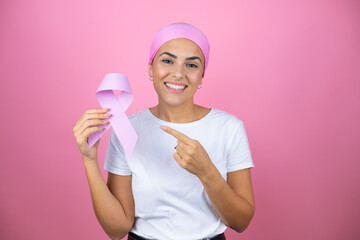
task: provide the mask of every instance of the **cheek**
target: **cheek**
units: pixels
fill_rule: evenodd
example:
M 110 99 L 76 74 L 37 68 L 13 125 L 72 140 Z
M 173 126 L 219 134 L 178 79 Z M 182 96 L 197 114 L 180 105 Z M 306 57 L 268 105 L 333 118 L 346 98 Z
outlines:
M 202 77 L 202 72 L 200 71 L 189 71 L 188 70 L 187 75 L 192 82 L 196 82 L 201 81 Z
M 154 74 L 160 76 L 165 75 L 169 73 L 169 67 L 160 66 L 156 66 L 154 69 Z

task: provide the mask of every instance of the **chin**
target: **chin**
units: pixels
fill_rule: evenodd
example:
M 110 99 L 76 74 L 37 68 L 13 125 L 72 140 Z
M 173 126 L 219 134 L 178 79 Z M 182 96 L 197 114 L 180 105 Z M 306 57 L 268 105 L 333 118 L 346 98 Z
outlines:
M 161 104 L 175 107 L 180 106 L 186 104 L 190 101 L 194 102 L 193 101 L 193 98 L 189 97 L 189 95 L 188 93 L 182 94 L 177 95 L 177 94 L 168 93 L 166 89 L 155 89 L 158 95 L 158 99 Z
M 163 103 L 164 105 L 173 106 L 175 107 L 180 106 L 184 104 L 184 102 L 180 101 L 163 101 Z
M 183 105 L 188 102 L 183 100 L 185 99 L 181 99 L 173 97 L 168 97 L 166 98 L 162 98 L 158 99 L 161 100 L 164 105 L 173 106 L 175 107 Z

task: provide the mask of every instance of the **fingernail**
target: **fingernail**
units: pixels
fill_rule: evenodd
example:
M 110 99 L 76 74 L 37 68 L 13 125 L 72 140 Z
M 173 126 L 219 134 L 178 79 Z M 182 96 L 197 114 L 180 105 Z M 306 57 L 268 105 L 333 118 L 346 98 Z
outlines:
M 103 109 L 101 110 L 105 112 L 109 110 L 109 108 L 103 108 Z
M 107 113 L 103 115 L 107 117 L 112 115 L 108 113 Z
M 159 127 L 163 130 L 166 130 L 166 126 L 161 126 Z

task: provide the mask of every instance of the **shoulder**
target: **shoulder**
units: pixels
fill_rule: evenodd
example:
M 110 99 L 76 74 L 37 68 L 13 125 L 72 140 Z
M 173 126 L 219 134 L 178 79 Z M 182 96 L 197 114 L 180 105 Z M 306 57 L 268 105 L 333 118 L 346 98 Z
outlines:
M 154 121 L 148 108 L 141 110 L 138 112 L 129 116 L 128 118 L 131 124 L 138 135 L 138 136 L 145 131 L 154 128 L 156 122 Z
M 148 117 L 148 112 L 147 114 L 148 109 L 144 109 L 136 113 L 131 115 L 128 117 L 129 121 L 133 124 L 136 124 L 143 121 Z
M 141 110 L 127 117 L 130 119 L 136 119 L 141 118 L 146 115 L 146 113 L 148 109 L 145 109 Z
M 141 129 L 144 124 L 147 120 L 147 109 L 145 109 L 128 116 L 128 118 L 130 122 L 137 134 L 139 134 L 139 129 Z M 118 139 L 114 130 L 113 128 L 111 131 L 110 138 L 110 140 L 114 142 L 119 146 L 121 145 Z
M 234 115 L 230 113 L 226 112 L 222 110 L 212 108 L 210 119 L 213 122 L 215 122 L 222 125 L 225 128 L 233 129 L 244 126 L 243 125 L 243 121 Z

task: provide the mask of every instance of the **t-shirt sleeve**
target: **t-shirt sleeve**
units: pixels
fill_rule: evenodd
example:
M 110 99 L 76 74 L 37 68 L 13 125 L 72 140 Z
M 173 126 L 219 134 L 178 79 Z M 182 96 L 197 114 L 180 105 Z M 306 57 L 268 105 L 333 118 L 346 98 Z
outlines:
M 254 167 L 254 166 L 248 141 L 243 122 L 238 118 L 233 129 L 235 129 L 232 134 L 227 157 L 227 172 L 231 172 L 243 169 L 250 168 Z
M 131 175 L 131 171 L 128 167 L 126 159 L 124 152 L 124 150 L 115 133 L 113 129 L 110 134 L 110 138 L 109 141 L 105 158 L 104 167 L 105 170 L 114 174 L 121 175 Z

